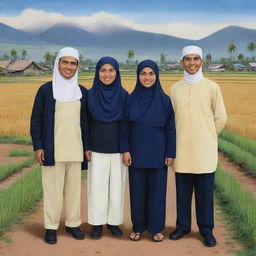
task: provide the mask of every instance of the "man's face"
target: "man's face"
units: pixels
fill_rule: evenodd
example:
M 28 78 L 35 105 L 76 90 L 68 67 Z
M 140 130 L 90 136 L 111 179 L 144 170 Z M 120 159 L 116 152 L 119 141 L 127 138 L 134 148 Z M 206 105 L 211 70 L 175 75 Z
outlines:
M 186 72 L 192 75 L 197 73 L 201 66 L 202 66 L 203 62 L 200 56 L 196 54 L 187 54 L 189 55 L 185 55 L 181 61 L 180 62 L 180 63 L 183 67 Z
M 61 57 L 59 63 L 59 70 L 62 76 L 66 79 L 71 79 L 75 74 L 78 68 L 78 62 L 76 58 L 69 56 L 63 56 L 65 57 Z

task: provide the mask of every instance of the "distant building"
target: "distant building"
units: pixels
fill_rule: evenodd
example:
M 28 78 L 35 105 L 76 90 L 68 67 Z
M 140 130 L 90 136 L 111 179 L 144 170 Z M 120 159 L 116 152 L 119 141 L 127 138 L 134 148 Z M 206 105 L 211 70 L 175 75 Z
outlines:
M 256 63 L 254 62 L 252 62 L 248 64 L 251 71 L 256 71 Z
M 208 71 L 215 72 L 223 72 L 227 71 L 228 67 L 224 64 L 210 64 L 208 67 Z
M 245 71 L 246 70 L 246 66 L 245 65 L 240 63 L 235 63 L 237 64 L 233 64 L 235 72 L 236 71 Z
M 0 68 L 4 71 L 6 75 L 12 75 L 10 76 L 21 75 L 33 74 L 37 75 L 44 74 L 44 70 L 34 62 L 31 60 L 18 60 L 14 61 L 0 61 Z
M 159 68 L 161 71 L 179 71 L 183 70 L 183 67 L 179 64 L 168 64 L 164 65 L 160 65 Z
M 3 74 L 1 75 L 6 74 L 7 74 L 7 67 L 10 63 L 12 61 L 0 61 L 0 74 Z

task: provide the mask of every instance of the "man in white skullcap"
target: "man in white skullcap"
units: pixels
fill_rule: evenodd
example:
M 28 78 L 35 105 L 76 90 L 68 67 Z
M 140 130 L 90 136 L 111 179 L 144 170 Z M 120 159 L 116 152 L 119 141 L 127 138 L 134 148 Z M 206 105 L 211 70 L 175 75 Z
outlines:
M 42 176 L 44 205 L 45 241 L 50 244 L 55 244 L 57 240 L 56 232 L 59 226 L 62 208 L 63 203 L 65 210 L 65 221 L 66 231 L 70 233 L 76 239 L 80 240 L 85 238 L 85 234 L 79 229 L 81 223 L 80 212 L 81 176 L 81 166 L 83 170 L 87 169 L 87 165 L 84 152 L 89 148 L 88 143 L 88 138 L 86 112 L 87 90 L 78 83 L 78 66 L 79 54 L 77 50 L 73 48 L 67 47 L 61 49 L 56 58 L 53 73 L 52 81 L 43 84 L 39 89 L 36 95 L 31 117 L 31 126 L 30 131 L 37 162 L 42 166 Z
M 202 49 L 196 46 L 188 46 L 183 48 L 182 53 L 182 58 L 180 62 L 184 69 L 184 78 L 171 86 L 170 95 L 175 113 L 176 125 L 176 158 L 174 162 L 173 168 L 175 172 L 176 186 L 177 216 L 176 229 L 170 234 L 169 239 L 176 241 L 191 231 L 191 204 L 193 189 L 195 192 L 195 196 L 197 223 L 200 233 L 204 238 L 204 244 L 209 247 L 216 246 L 216 241 L 212 233 L 214 225 L 213 202 L 214 176 L 217 164 L 218 135 L 225 125 L 227 116 L 221 92 L 219 86 L 214 82 L 204 77 L 202 71 Z

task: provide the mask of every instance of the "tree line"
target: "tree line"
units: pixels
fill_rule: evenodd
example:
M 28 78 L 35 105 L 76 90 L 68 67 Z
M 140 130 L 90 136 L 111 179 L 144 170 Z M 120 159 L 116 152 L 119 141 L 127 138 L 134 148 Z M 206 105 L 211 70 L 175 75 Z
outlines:
M 222 57 L 218 60 L 213 58 L 213 55 L 210 53 L 206 54 L 205 59 L 206 64 L 208 65 L 214 62 L 218 61 L 222 64 L 231 64 L 237 61 L 243 64 L 246 64 L 251 61 L 255 61 L 255 57 L 254 54 L 256 50 L 256 43 L 252 41 L 247 43 L 246 50 L 251 53 L 251 57 L 246 57 L 243 53 L 239 53 L 235 55 L 238 49 L 234 43 L 230 43 L 226 48 L 229 58 Z M 18 59 L 26 60 L 27 55 L 27 50 L 23 49 L 20 55 L 18 55 L 18 51 L 14 48 L 9 52 L 4 54 L 0 56 L 0 60 L 9 60 L 14 61 Z M 138 64 L 138 60 L 134 60 L 135 56 L 135 52 L 133 49 L 129 49 L 126 53 L 127 58 L 126 63 L 121 63 L 119 66 L 131 69 Z M 53 65 L 58 52 L 52 53 L 48 51 L 43 56 L 44 59 L 41 63 L 49 65 Z M 174 60 L 168 59 L 168 54 L 164 53 L 160 53 L 159 60 L 159 65 L 163 65 L 178 62 Z M 96 62 L 91 59 L 87 59 L 80 53 L 79 60 L 80 64 L 88 66 L 93 66 Z

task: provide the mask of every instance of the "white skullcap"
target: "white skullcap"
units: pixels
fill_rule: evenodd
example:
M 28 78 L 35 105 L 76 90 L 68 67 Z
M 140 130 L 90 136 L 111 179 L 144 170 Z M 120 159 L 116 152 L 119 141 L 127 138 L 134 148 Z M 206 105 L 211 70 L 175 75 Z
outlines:
M 71 47 L 67 47 L 63 48 L 60 50 L 56 59 L 57 59 L 57 64 L 58 62 L 61 57 L 68 56 L 76 58 L 78 61 L 79 59 L 79 54 L 77 50 Z
M 196 54 L 200 56 L 202 59 L 202 50 L 201 48 L 197 46 L 191 45 L 192 46 L 187 46 L 182 49 L 182 59 L 185 56 L 189 54 Z

